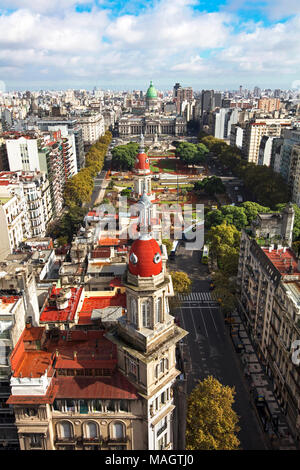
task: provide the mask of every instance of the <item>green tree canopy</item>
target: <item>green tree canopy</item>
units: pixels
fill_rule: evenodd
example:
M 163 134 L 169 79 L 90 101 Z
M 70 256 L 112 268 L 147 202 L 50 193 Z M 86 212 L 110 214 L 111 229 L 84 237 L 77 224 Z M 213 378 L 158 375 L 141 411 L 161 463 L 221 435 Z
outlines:
M 224 386 L 216 379 L 210 376 L 196 386 L 188 398 L 187 411 L 186 444 L 186 450 L 238 450 L 240 443 L 237 434 L 239 430 L 238 423 L 239 418 L 236 413 L 231 407 L 234 403 L 235 389 L 228 386 Z
M 191 292 L 190 291 L 192 282 L 191 280 L 185 272 L 181 271 L 171 271 L 170 274 L 172 279 L 174 291 L 177 295 L 177 293 L 182 293 L 182 294 Z
M 127 170 L 131 170 L 134 166 L 139 147 L 139 144 L 134 142 L 129 142 L 128 144 L 115 147 L 112 151 L 112 167 L 115 169 Z
M 172 248 L 173 244 L 172 240 L 168 239 L 163 239 L 162 242 L 166 247 L 168 256 L 170 255 Z
M 224 217 L 224 219 L 229 225 L 233 225 L 239 230 L 240 230 L 246 226 L 247 226 L 248 222 L 247 217 L 245 213 L 245 211 L 243 207 L 227 205 L 225 205 L 221 207 L 221 211 Z
M 222 255 L 223 251 L 223 246 L 227 245 L 236 249 L 239 250 L 240 238 L 240 233 L 235 226 L 226 224 L 226 221 L 220 225 L 211 228 L 208 234 L 210 242 L 210 252 L 217 256 Z
M 258 213 L 269 213 L 271 208 L 263 206 L 257 203 L 251 201 L 247 201 L 243 203 L 242 202 L 241 207 L 245 209 L 244 210 L 247 217 L 248 223 L 249 226 L 253 220 L 257 218 Z
M 227 190 L 222 182 L 221 178 L 214 176 L 211 177 L 206 177 L 204 178 L 200 181 L 195 182 L 194 186 L 194 190 L 197 191 L 203 191 L 207 194 L 212 196 L 216 194 L 221 194 L 225 192 Z
M 188 165 L 197 165 L 205 163 L 205 156 L 208 152 L 207 147 L 203 143 L 195 144 L 187 142 L 181 142 L 176 144 L 176 148 L 175 155 L 180 158 L 181 161 Z

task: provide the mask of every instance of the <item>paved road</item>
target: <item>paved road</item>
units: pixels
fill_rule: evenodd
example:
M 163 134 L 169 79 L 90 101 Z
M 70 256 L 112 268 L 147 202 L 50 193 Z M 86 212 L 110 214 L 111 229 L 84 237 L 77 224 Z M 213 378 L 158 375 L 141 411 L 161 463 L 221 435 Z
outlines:
M 102 170 L 100 174 L 98 174 L 94 181 L 94 187 L 91 199 L 90 206 L 93 206 L 99 198 L 99 195 L 103 186 L 104 180 L 105 182 L 105 177 L 107 172 L 104 170 Z
M 239 434 L 242 448 L 246 450 L 254 450 L 265 449 L 264 441 L 260 427 L 250 402 L 250 397 L 246 381 L 243 375 L 237 354 L 234 349 L 227 327 L 224 322 L 223 316 L 217 305 L 211 298 L 209 290 L 209 280 L 207 267 L 199 262 L 199 253 L 187 251 L 181 246 L 174 262 L 170 262 L 170 269 L 178 268 L 187 272 L 192 279 L 193 283 L 192 294 L 181 300 L 181 306 L 177 309 L 176 314 L 179 318 L 181 326 L 190 332 L 186 338 L 189 348 L 189 358 L 191 365 L 191 372 L 188 377 L 187 388 L 190 393 L 196 383 L 209 375 L 214 375 L 222 384 L 236 387 L 236 393 L 234 409 L 240 417 L 240 423 L 241 430 Z

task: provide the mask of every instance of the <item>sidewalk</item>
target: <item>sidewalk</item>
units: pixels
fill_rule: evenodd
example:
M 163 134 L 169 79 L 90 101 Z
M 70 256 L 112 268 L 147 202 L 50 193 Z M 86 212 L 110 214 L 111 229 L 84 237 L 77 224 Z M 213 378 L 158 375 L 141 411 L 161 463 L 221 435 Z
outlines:
M 231 315 L 234 320 L 234 325 L 239 327 L 239 335 L 245 349 L 240 358 L 244 372 L 246 378 L 249 386 L 252 399 L 252 403 L 261 426 L 263 427 L 255 402 L 255 396 L 259 396 L 267 403 L 273 418 L 278 418 L 278 428 L 275 432 L 272 428 L 271 423 L 267 422 L 267 424 L 263 430 L 270 443 L 271 449 L 278 450 L 297 450 L 297 446 L 290 432 L 286 419 L 279 406 L 274 395 L 272 382 L 263 369 L 255 352 L 254 348 L 242 321 L 242 320 L 237 310 Z

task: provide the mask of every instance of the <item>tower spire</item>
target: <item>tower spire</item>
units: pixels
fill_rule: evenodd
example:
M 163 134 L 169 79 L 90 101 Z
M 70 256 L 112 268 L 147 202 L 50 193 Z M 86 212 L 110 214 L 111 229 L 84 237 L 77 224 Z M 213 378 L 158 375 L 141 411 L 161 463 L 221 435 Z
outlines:
M 140 138 L 139 153 L 144 153 L 145 151 L 145 145 L 143 133 L 141 132 Z

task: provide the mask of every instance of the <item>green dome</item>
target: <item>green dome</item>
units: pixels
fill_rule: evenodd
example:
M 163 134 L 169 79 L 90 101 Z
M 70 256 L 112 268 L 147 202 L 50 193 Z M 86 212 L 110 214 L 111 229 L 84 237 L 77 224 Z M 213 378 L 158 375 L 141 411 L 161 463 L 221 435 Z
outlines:
M 153 85 L 152 81 L 150 81 L 150 85 L 147 91 L 146 97 L 150 99 L 154 99 L 157 98 L 157 92 L 154 86 Z

